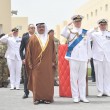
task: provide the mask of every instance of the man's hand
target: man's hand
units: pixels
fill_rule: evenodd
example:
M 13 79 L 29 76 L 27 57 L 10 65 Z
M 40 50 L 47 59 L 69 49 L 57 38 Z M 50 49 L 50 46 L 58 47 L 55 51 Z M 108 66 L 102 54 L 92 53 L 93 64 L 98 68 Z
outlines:
M 97 31 L 98 31 L 98 27 L 94 27 L 94 30 Z
M 13 32 L 11 32 L 7 35 L 11 37 L 13 36 Z
M 52 66 L 55 66 L 55 63 L 52 63 Z
M 22 60 L 22 63 L 25 64 L 25 60 L 26 59 Z
M 73 23 L 73 22 L 72 20 L 69 24 L 68 22 L 68 26 L 72 25 Z

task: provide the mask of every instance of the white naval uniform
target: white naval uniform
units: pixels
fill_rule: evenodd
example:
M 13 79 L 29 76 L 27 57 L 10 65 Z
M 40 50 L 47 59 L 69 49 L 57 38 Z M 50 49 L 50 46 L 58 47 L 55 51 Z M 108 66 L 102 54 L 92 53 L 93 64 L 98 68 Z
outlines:
M 70 68 L 70 81 L 71 85 L 72 97 L 74 98 L 78 98 L 82 99 L 86 98 L 86 78 L 87 66 L 88 58 L 89 60 L 91 56 L 91 52 L 90 39 L 89 41 L 88 37 L 84 37 L 82 41 L 80 41 L 78 45 L 72 50 L 71 57 L 64 57 L 69 60 Z M 65 26 L 63 30 L 62 30 L 61 34 L 63 37 L 68 38 L 69 34 L 68 32 L 68 28 L 66 27 Z M 74 32 L 78 32 L 80 34 L 82 33 L 82 29 L 80 28 L 75 28 L 71 31 Z M 72 38 L 76 35 L 74 34 L 70 34 L 70 38 Z M 69 45 L 73 42 L 75 41 L 71 41 L 70 43 L 69 41 Z M 74 39 L 75 40 L 77 37 Z
M 0 37 L 0 41 L 7 44 L 7 50 L 5 54 L 5 58 L 7 58 L 7 62 L 10 74 L 10 78 L 11 88 L 17 87 L 15 88 L 18 89 L 19 89 L 21 75 L 21 71 L 22 63 L 19 51 L 20 46 L 21 42 L 21 38 L 19 37 L 13 37 L 15 36 L 10 37 L 7 35 L 3 36 L 1 39 Z
M 92 56 L 94 60 L 94 64 L 96 76 L 96 83 L 98 91 L 102 93 L 102 94 L 106 94 L 110 93 L 110 32 L 106 31 L 100 31 L 98 32 L 92 32 L 92 34 L 90 34 L 90 36 L 93 42 L 92 51 Z

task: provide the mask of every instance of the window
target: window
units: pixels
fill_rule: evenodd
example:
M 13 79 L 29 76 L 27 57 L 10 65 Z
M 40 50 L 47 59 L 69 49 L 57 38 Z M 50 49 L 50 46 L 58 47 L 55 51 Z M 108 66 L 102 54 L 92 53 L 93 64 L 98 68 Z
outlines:
M 3 28 L 2 24 L 0 24 L 0 34 L 2 34 L 2 28 Z
M 105 7 L 105 11 L 108 11 L 108 4 L 106 4 Z
M 91 12 L 91 18 L 93 16 L 93 12 Z
M 89 15 L 87 13 L 87 21 L 89 19 Z
M 97 8 L 95 11 L 95 15 L 97 16 Z
M 100 7 L 100 11 L 102 11 L 102 7 Z

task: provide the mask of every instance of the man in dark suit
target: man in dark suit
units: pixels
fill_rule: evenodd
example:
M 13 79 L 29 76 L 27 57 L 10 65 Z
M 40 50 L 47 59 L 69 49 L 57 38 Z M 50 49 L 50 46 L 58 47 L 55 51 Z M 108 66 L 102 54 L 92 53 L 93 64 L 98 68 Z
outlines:
M 28 98 L 29 92 L 28 87 L 27 89 L 28 79 L 25 67 L 25 53 L 26 49 L 29 39 L 35 32 L 35 26 L 33 24 L 29 24 L 28 28 L 28 32 L 23 34 L 21 43 L 20 48 L 20 54 L 22 61 L 25 73 L 24 71 L 24 93 L 25 93 L 23 97 L 23 99 Z

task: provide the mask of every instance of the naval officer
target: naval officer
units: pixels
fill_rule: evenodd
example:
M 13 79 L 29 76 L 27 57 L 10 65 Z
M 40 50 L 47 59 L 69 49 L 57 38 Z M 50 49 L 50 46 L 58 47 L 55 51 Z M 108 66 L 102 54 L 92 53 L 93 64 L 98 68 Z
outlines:
M 96 96 L 101 97 L 103 95 L 105 95 L 110 96 L 110 32 L 108 31 L 107 30 L 108 20 L 106 19 L 100 19 L 99 21 L 98 19 L 98 24 L 99 30 L 96 30 L 96 28 L 92 31 L 91 29 L 91 33 L 90 36 L 93 42 L 92 52 L 92 56 L 94 61 L 95 72 L 96 76 L 96 84 L 98 91 L 98 95 Z
M 86 81 L 87 65 L 88 59 L 90 59 L 91 55 L 91 50 L 90 41 L 86 35 L 87 35 L 87 30 L 81 28 L 81 27 L 83 16 L 79 15 L 74 15 L 72 18 L 72 22 L 70 23 L 65 27 L 64 28 L 61 33 L 62 36 L 68 39 L 69 43 L 68 44 L 68 48 L 65 58 L 69 60 L 70 70 L 70 81 L 72 94 L 73 100 L 76 104 L 77 103 L 80 101 L 84 101 L 82 102 L 87 103 L 89 102 L 86 97 Z M 74 29 L 73 27 L 74 24 Z
M 5 54 L 5 58 L 7 59 L 7 62 L 10 74 L 10 79 L 11 87 L 10 89 L 12 90 L 16 88 L 18 91 L 19 89 L 20 83 L 21 73 L 21 69 L 22 63 L 21 58 L 19 52 L 20 45 L 21 43 L 21 39 L 18 35 L 19 30 L 17 28 L 13 28 L 11 33 L 10 33 L 6 35 L 1 38 L 0 37 L 0 42 L 6 43 L 7 45 L 7 50 Z

